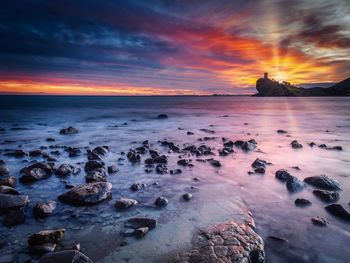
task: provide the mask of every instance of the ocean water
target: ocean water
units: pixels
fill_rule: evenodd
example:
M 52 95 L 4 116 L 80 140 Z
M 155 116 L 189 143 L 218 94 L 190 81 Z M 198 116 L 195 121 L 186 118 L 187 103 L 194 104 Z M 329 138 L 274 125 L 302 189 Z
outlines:
M 18 183 L 16 189 L 22 194 L 29 195 L 30 204 L 26 211 L 26 222 L 10 229 L 0 225 L 0 237 L 8 243 L 0 251 L 0 258 L 15 259 L 21 262 L 29 258 L 26 240 L 28 235 L 40 230 L 54 228 L 67 228 L 66 233 L 59 246 L 68 247 L 80 242 L 83 252 L 96 262 L 160 262 L 171 261 L 171 255 L 188 250 L 194 232 L 200 227 L 233 219 L 242 222 L 248 211 L 252 213 L 257 226 L 256 232 L 264 238 L 267 262 L 349 262 L 350 224 L 332 216 L 323 208 L 327 205 L 313 195 L 313 187 L 309 186 L 299 193 L 289 193 L 284 184 L 275 179 L 275 170 L 286 169 L 300 179 L 310 176 L 325 174 L 339 182 L 342 188 L 339 203 L 350 212 L 350 191 L 350 98 L 297 98 L 219 97 L 78 97 L 52 96 L 0 96 L 0 103 L 0 138 L 0 159 L 4 160 L 14 176 L 18 178 L 20 169 L 39 158 L 17 158 L 5 156 L 6 151 L 21 148 L 28 151 L 53 145 L 80 147 L 83 153 L 80 157 L 69 158 L 67 153 L 61 149 L 56 164 L 68 163 L 82 168 L 82 172 L 63 179 L 55 176 L 29 185 Z M 94 206 L 77 208 L 59 202 L 55 214 L 40 222 L 33 218 L 32 208 L 37 201 L 56 200 L 58 195 L 66 191 L 65 183 L 77 185 L 85 182 L 83 166 L 87 160 L 86 149 L 108 144 L 110 151 L 104 160 L 107 165 L 116 164 L 120 170 L 117 174 L 108 176 L 108 181 L 113 184 L 113 199 Z M 180 168 L 184 171 L 180 175 L 144 173 L 145 163 L 131 164 L 121 152 L 140 146 L 143 140 L 149 140 L 153 148 L 169 156 L 168 169 Z M 193 161 L 194 167 L 177 167 L 178 154 L 171 153 L 157 142 L 166 139 L 182 147 L 191 144 L 198 146 L 204 144 L 213 148 L 214 158 L 221 162 L 222 167 L 216 168 L 205 162 L 198 162 L 196 156 L 185 156 Z M 128 245 L 119 247 L 124 238 L 119 234 L 125 220 L 133 216 L 148 216 L 158 219 L 159 225 L 142 239 L 127 238 Z M 222 148 L 222 137 L 237 140 L 255 139 L 259 145 L 255 151 L 244 152 L 236 147 L 234 154 L 224 157 L 218 155 L 218 150 Z M 138 199 L 140 204 L 131 210 L 120 212 L 115 211 L 113 204 L 120 196 Z M 249 174 L 251 164 L 257 157 L 273 164 L 267 166 L 265 175 Z M 334 151 L 308 146 L 309 142 L 343 147 L 343 151 Z M 153 202 L 158 195 L 169 198 L 169 205 L 161 209 L 155 208 Z M 311 224 L 311 217 L 324 216 L 329 222 L 328 227 L 319 227 Z M 294 205 L 295 198 L 306 198 L 313 202 L 312 206 L 300 209 Z M 59 129 L 73 126 L 79 129 L 79 134 L 63 136 L 59 134 Z M 148 187 L 134 193 L 128 188 L 135 182 L 146 183 Z M 290 142 L 297 139 L 305 147 L 297 150 L 291 148 Z M 180 197 L 187 192 L 193 193 L 193 199 L 187 203 Z M 163 112 L 170 117 L 162 120 L 155 117 Z M 287 130 L 288 134 L 277 134 L 278 129 Z M 284 238 L 285 242 L 277 241 L 270 236 Z M 47 142 L 46 137 L 54 137 L 56 142 Z M 200 129 L 209 129 L 215 133 L 208 133 Z M 205 137 L 214 137 L 209 140 L 199 141 Z M 186 135 L 189 130 L 195 135 Z M 201 181 L 194 181 L 195 176 Z M 211 157 L 198 157 L 204 159 Z

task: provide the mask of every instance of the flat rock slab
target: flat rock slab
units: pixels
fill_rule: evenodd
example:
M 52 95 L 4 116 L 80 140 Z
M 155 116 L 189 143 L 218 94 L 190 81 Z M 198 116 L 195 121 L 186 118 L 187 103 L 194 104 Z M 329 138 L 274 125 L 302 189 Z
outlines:
M 40 260 L 39 263 L 92 263 L 94 262 L 82 253 L 76 250 L 64 250 L 66 251 L 54 252 L 45 254 Z
M 178 255 L 173 262 L 184 262 L 193 263 L 197 262 L 210 263 L 214 262 L 227 263 L 231 262 L 240 263 L 261 263 L 265 262 L 264 244 L 262 239 L 259 235 L 255 233 L 250 224 L 239 224 L 234 221 L 230 221 L 225 223 L 210 226 L 200 230 L 193 236 L 193 247 L 189 252 Z
M 91 205 L 96 204 L 102 201 L 111 197 L 112 184 L 107 182 L 96 182 L 94 183 L 90 183 L 78 186 L 75 187 L 63 194 L 58 197 L 60 201 L 74 205 L 80 206 L 81 205 Z

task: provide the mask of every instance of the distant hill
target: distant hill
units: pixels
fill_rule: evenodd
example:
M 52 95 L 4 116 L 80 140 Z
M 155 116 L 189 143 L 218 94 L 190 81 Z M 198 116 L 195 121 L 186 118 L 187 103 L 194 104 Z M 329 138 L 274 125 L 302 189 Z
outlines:
M 256 88 L 259 93 L 254 96 L 350 96 L 350 77 L 330 87 L 326 88 L 319 87 L 307 88 L 308 89 L 294 86 L 287 82 L 279 82 L 265 77 L 258 79 L 256 84 Z

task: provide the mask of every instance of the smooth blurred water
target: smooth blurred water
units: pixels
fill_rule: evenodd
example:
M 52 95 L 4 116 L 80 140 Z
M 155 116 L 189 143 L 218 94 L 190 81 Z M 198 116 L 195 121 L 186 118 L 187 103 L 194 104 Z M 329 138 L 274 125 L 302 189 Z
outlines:
M 72 245 L 75 241 L 81 243 L 84 252 L 97 262 L 162 262 L 171 254 L 188 249 L 193 233 L 199 227 L 232 219 L 242 221 L 247 211 L 252 211 L 257 225 L 257 231 L 263 238 L 266 244 L 267 262 L 347 262 L 350 257 L 348 246 L 350 242 L 349 224 L 331 216 L 324 209 L 325 204 L 313 196 L 310 185 L 300 193 L 290 194 L 284 185 L 274 178 L 275 171 L 282 168 L 287 169 L 300 179 L 315 175 L 325 174 L 341 182 L 340 203 L 349 211 L 350 192 L 349 174 L 350 162 L 350 98 L 284 98 L 232 97 L 78 97 L 50 96 L 1 96 L 0 101 L 0 127 L 6 130 L 0 133 L 1 159 L 5 160 L 13 175 L 19 178 L 19 170 L 27 164 L 21 159 L 3 156 L 7 149 L 16 149 L 20 147 L 27 151 L 55 144 L 78 147 L 92 148 L 99 145 L 107 145 L 112 149 L 106 158 L 107 165 L 117 164 L 120 171 L 115 175 L 108 176 L 108 180 L 113 184 L 113 200 L 91 207 L 76 208 L 59 203 L 56 214 L 42 221 L 33 220 L 31 209 L 36 202 L 44 200 L 54 200 L 65 191 L 63 180 L 55 176 L 28 186 L 18 183 L 17 189 L 23 194 L 29 194 L 31 203 L 27 211 L 26 223 L 10 229 L 0 226 L 0 235 L 10 243 L 1 252 L 18 255 L 21 259 L 26 258 L 26 236 L 36 231 L 54 227 L 64 227 L 68 229 L 61 245 Z M 196 162 L 193 156 L 194 168 L 184 168 L 181 175 L 144 173 L 144 162 L 135 165 L 125 161 L 117 161 L 121 152 L 139 146 L 143 140 L 149 140 L 154 148 L 166 153 L 168 149 L 159 145 L 158 141 L 166 139 L 182 146 L 186 143 L 199 146 L 203 143 L 214 148 L 215 154 L 222 146 L 221 137 L 246 140 L 254 138 L 258 143 L 258 150 L 248 153 L 235 149 L 235 154 L 225 157 L 213 156 L 222 163 L 222 168 L 215 168 L 207 163 Z M 142 240 L 129 239 L 129 245 L 119 248 L 121 238 L 118 233 L 125 219 L 135 215 L 147 215 L 158 219 L 160 224 Z M 115 199 L 121 196 L 139 199 L 140 205 L 133 210 L 117 213 L 113 206 Z M 270 162 L 265 175 L 247 175 L 251 164 L 257 157 Z M 82 167 L 87 157 L 70 158 L 63 150 L 56 163 L 70 163 Z M 331 146 L 341 145 L 345 149 L 341 152 L 307 146 L 310 141 Z M 153 202 L 160 194 L 169 198 L 169 205 L 162 209 L 154 209 Z M 329 224 L 326 228 L 314 226 L 310 220 L 314 215 L 328 218 Z M 295 207 L 294 200 L 301 197 L 311 200 L 314 205 L 303 209 Z M 79 128 L 79 133 L 71 136 L 58 135 L 59 129 L 71 126 Z M 134 193 L 128 189 L 133 182 L 147 183 L 147 189 Z M 66 178 L 69 183 L 78 184 L 85 182 L 83 170 L 80 174 Z M 168 169 L 177 168 L 178 154 L 170 153 Z M 290 142 L 296 139 L 304 145 L 303 149 L 295 150 L 290 147 Z M 194 197 L 190 202 L 181 201 L 181 194 L 191 191 Z M 169 119 L 161 120 L 154 118 L 161 113 L 169 114 Z M 270 239 L 271 235 L 289 240 L 283 243 Z M 197 140 L 206 136 L 216 139 L 203 142 Z M 203 128 L 214 130 L 214 135 L 199 130 Z M 289 134 L 276 134 L 277 129 L 287 130 Z M 56 142 L 46 143 L 46 137 L 54 137 Z M 301 171 L 294 170 L 292 166 L 299 166 Z M 186 131 L 193 131 L 194 135 L 188 136 Z M 201 182 L 194 181 L 193 177 L 199 177 Z M 80 214 L 77 220 L 71 214 Z M 30 163 L 33 159 L 23 158 Z M 151 185 L 157 181 L 159 186 Z

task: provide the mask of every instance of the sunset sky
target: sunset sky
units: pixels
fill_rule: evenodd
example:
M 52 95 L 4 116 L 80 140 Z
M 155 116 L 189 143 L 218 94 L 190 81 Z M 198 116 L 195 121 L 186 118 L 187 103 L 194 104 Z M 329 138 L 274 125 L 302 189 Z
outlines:
M 1 2 L 0 12 L 0 94 L 25 94 L 146 95 L 203 94 L 223 93 L 228 94 L 250 94 L 255 92 L 255 81 L 267 70 L 273 79 L 288 81 L 298 85 L 319 85 L 338 81 L 350 77 L 350 0 L 255 0 L 223 1 L 185 0 L 128 0 L 122 1 L 102 0 L 56 0 L 13 0 Z

